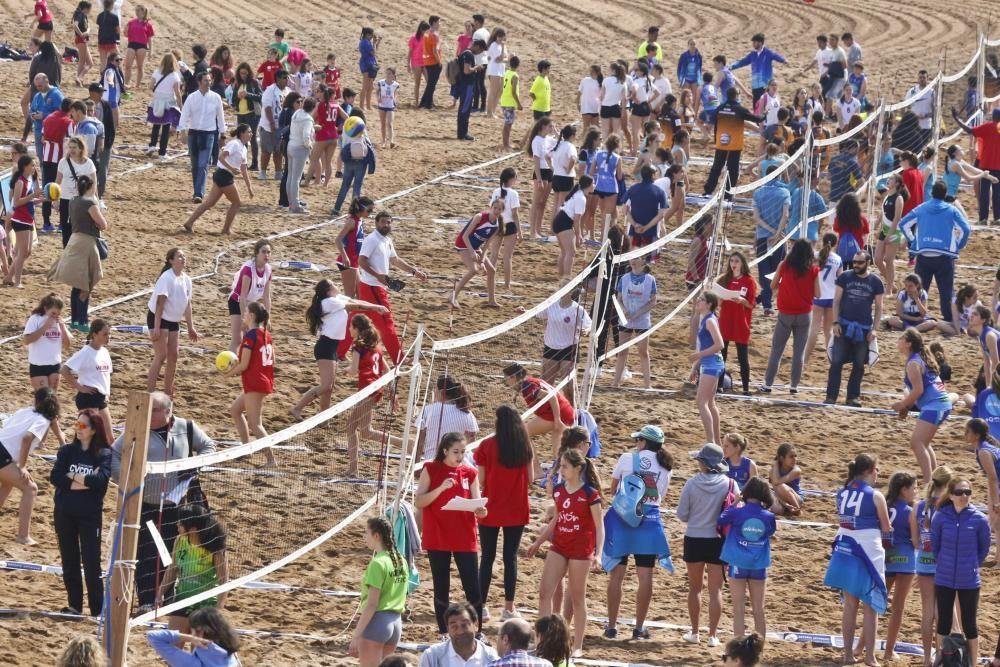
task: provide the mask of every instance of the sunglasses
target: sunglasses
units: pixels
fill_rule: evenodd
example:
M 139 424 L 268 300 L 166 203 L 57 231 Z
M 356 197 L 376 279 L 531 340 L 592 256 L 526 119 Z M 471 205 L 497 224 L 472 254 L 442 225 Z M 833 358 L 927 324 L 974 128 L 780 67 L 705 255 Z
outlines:
M 87 423 L 82 421 L 78 421 L 76 427 L 77 425 L 77 429 L 89 429 L 91 428 L 90 424 Z
M 865 265 L 868 263 L 867 260 L 855 260 L 851 262 L 854 265 Z
M 972 496 L 972 489 L 955 489 L 951 495 L 956 496 Z

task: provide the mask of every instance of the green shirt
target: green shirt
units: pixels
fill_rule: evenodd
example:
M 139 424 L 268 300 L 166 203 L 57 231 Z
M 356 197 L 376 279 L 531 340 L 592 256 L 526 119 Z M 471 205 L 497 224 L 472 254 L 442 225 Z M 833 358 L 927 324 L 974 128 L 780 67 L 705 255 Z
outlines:
M 367 601 L 370 586 L 381 590 L 376 611 L 393 611 L 401 613 L 404 611 L 408 588 L 408 575 L 405 563 L 401 555 L 397 554 L 400 564 L 398 568 L 394 567 L 393 561 L 388 551 L 379 551 L 372 559 L 367 568 L 362 580 L 360 604 L 363 609 Z
M 532 110 L 540 112 L 551 112 L 551 83 L 547 76 L 538 75 L 534 80 L 529 92 L 533 95 Z
M 647 58 L 647 47 L 650 43 L 647 41 L 643 41 L 639 46 L 637 52 L 637 58 Z M 656 47 L 656 51 L 655 56 L 658 63 L 662 63 L 663 58 L 662 47 L 656 42 L 652 42 Z
M 277 42 L 271 43 L 269 48 L 278 50 L 279 56 L 279 60 L 284 64 L 287 58 L 289 53 L 290 47 L 289 43 L 285 41 L 281 41 Z
M 185 534 L 177 538 L 174 551 L 174 556 L 176 571 L 175 600 L 182 600 L 213 588 L 218 585 L 218 579 L 212 552 L 199 545 L 192 545 Z M 214 596 L 190 607 L 191 611 L 199 608 L 216 606 L 217 600 Z

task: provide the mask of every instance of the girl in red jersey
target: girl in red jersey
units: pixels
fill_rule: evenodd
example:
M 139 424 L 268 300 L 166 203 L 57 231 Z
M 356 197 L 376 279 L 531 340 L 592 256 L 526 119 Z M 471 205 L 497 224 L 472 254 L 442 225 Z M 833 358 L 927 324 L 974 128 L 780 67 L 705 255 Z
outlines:
M 538 616 L 543 617 L 552 613 L 552 595 L 567 570 L 569 575 L 569 592 L 573 606 L 574 628 L 573 658 L 581 658 L 587 620 L 586 597 L 586 584 L 589 571 L 599 572 L 601 568 L 601 550 L 604 540 L 601 487 L 600 480 L 591 461 L 574 449 L 569 449 L 561 456 L 559 470 L 563 481 L 555 487 L 553 495 L 556 511 L 551 521 L 527 550 L 527 557 L 533 557 L 545 541 L 551 540 L 540 583 Z
M 319 84 L 319 102 L 315 111 L 315 120 L 318 127 L 315 134 L 315 142 L 312 149 L 309 160 L 312 167 L 306 177 L 302 187 L 309 186 L 310 179 L 318 183 L 322 182 L 325 189 L 333 178 L 332 163 L 337 148 L 339 135 L 338 120 L 346 121 L 348 116 L 337 102 L 334 89 L 326 84 Z
M 528 433 L 532 437 L 546 433 L 550 434 L 553 457 L 558 454 L 562 433 L 565 429 L 575 424 L 576 413 L 574 407 L 563 393 L 553 391 L 552 387 L 542 379 L 528 376 L 526 371 L 519 363 L 512 363 L 503 369 L 505 381 L 509 386 L 517 389 L 529 408 L 534 406 L 544 399 L 547 394 L 552 394 L 525 423 Z M 536 456 L 534 470 L 536 478 L 542 478 L 541 469 Z
M 9 276 L 3 284 L 22 288 L 21 280 L 24 267 L 32 252 L 32 238 L 35 228 L 35 203 L 43 200 L 44 196 L 43 191 L 38 182 L 37 170 L 33 158 L 28 155 L 23 155 L 18 159 L 17 166 L 10 178 L 12 189 L 11 199 L 13 211 L 7 222 L 8 229 L 13 231 L 15 244 L 14 258 Z
M 730 254 L 728 268 L 724 275 L 717 279 L 717 284 L 733 293 L 723 297 L 719 315 L 719 324 L 724 344 L 722 353 L 724 362 L 727 360 L 730 342 L 735 343 L 739 364 L 741 381 L 744 395 L 749 395 L 750 370 L 749 359 L 749 345 L 752 315 L 755 304 L 758 287 L 756 281 L 750 273 L 746 257 L 741 251 L 735 251 Z
M 358 379 L 357 389 L 360 391 L 375 382 L 389 371 L 384 349 L 378 332 L 370 318 L 362 314 L 354 314 L 350 321 L 350 329 L 351 337 L 354 342 L 351 353 L 351 363 L 348 373 L 357 375 Z M 383 397 L 384 390 L 380 389 L 357 404 L 348 418 L 348 461 L 347 477 L 356 476 L 358 471 L 359 438 L 363 436 L 374 441 L 381 443 L 384 437 L 391 444 L 401 444 L 401 439 L 371 429 L 372 409 Z
M 433 461 L 426 462 L 421 472 L 414 498 L 414 506 L 423 512 L 422 545 L 427 553 L 432 575 L 434 606 L 439 633 L 443 635 L 447 630 L 444 614 L 450 599 L 450 578 L 451 562 L 454 558 L 466 598 L 476 609 L 478 626 L 481 631 L 482 605 L 479 579 L 478 550 L 476 531 L 477 520 L 487 517 L 487 509 L 483 507 L 473 512 L 443 510 L 444 506 L 454 498 L 480 499 L 480 488 L 477 482 L 477 469 L 465 464 L 466 442 L 464 435 L 449 432 L 441 438 Z
M 243 392 L 233 403 L 230 410 L 242 444 L 251 441 L 251 432 L 254 439 L 267 436 L 262 421 L 262 408 L 265 397 L 273 392 L 274 372 L 274 354 L 271 335 L 267 328 L 269 316 L 268 310 L 259 301 L 248 305 L 243 315 L 243 321 L 246 331 L 241 345 L 239 359 L 225 374 L 226 376 L 241 375 Z M 272 468 L 276 463 L 271 448 L 265 448 L 266 465 Z
M 485 306 L 499 308 L 495 298 L 496 269 L 486 252 L 503 223 L 504 200 L 498 199 L 492 202 L 489 211 L 484 211 L 475 215 L 456 236 L 454 246 L 466 268 L 466 272 L 455 284 L 449 302 L 452 308 L 461 308 L 457 298 L 468 282 L 478 273 L 485 270 L 488 300 Z
M 370 198 L 362 196 L 353 200 L 350 205 L 347 218 L 335 241 L 335 245 L 342 249 L 337 261 L 340 270 L 344 294 L 350 298 L 357 298 L 357 286 L 359 259 L 360 250 L 365 236 L 364 219 L 369 217 L 374 209 L 374 203 Z

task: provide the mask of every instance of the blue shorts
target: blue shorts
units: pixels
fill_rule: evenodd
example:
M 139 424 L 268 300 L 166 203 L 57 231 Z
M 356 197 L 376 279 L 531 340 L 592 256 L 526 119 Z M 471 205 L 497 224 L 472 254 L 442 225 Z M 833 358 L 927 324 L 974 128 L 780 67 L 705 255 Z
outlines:
M 717 110 L 713 109 L 714 110 L 702 110 L 699 114 L 699 119 L 703 122 L 709 124 L 715 124 L 716 122 Z
M 813 305 L 819 307 L 828 308 L 832 307 L 833 299 L 825 299 L 813 298 Z
M 703 359 L 700 364 L 700 374 L 716 377 L 719 377 L 723 375 L 725 371 L 725 364 L 715 359 L 709 358 L 709 360 Z
M 915 571 L 915 550 L 911 543 L 910 545 L 902 544 L 904 545 L 894 546 L 886 550 L 885 561 L 885 572 L 887 575 L 892 574 L 913 574 Z
M 936 558 L 932 552 L 919 551 L 917 555 L 915 565 L 915 571 L 917 575 L 933 576 L 936 572 Z
M 936 426 L 940 426 L 948 417 L 950 414 L 950 408 L 942 410 L 934 409 L 922 409 L 919 414 L 919 420 L 924 421 Z
M 767 571 L 765 568 L 757 569 L 748 569 L 742 568 L 732 565 L 728 565 L 728 575 L 731 579 L 750 580 L 767 580 Z

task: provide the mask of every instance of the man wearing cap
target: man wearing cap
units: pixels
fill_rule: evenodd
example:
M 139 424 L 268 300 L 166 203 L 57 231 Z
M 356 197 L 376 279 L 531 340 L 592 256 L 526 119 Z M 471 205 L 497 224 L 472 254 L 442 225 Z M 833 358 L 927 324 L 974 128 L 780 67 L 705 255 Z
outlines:
M 93 83 L 88 86 L 89 99 L 94 102 L 96 119 L 103 124 L 104 132 L 103 148 L 99 154 L 91 156 L 97 169 L 98 197 L 103 199 L 105 191 L 109 164 L 116 135 L 113 113 L 110 103 L 103 99 L 104 86 L 100 83 Z
M 624 578 L 627 572 L 629 556 L 634 558 L 638 583 L 635 616 L 636 620 L 632 635 L 633 640 L 651 638 L 644 625 L 653 591 L 653 570 L 658 562 L 670 556 L 670 550 L 664 533 L 659 504 L 669 486 L 673 464 L 672 457 L 662 448 L 665 438 L 662 429 L 654 425 L 646 425 L 632 435 L 637 451 L 623 454 L 619 459 L 612 474 L 611 492 L 615 495 L 625 479 L 634 475 L 642 480 L 644 491 L 641 505 L 643 513 L 641 522 L 635 527 L 628 525 L 614 508 L 605 515 L 604 565 L 610 573 L 607 590 L 608 620 L 603 636 L 612 640 L 618 637 L 617 622 L 621 603 Z M 628 492 L 629 482 L 625 480 L 625 496 Z
M 690 478 L 683 487 L 677 508 L 677 516 L 687 524 L 684 535 L 683 559 L 687 566 L 688 580 L 688 609 L 692 630 L 682 638 L 689 643 L 700 643 L 699 631 L 701 606 L 700 595 L 706 569 L 708 573 L 709 603 L 709 630 L 708 647 L 714 647 L 720 644 L 716 634 L 722 610 L 722 586 L 724 578 L 724 564 L 720 557 L 724 540 L 718 535 L 717 522 L 723 510 L 723 502 L 730 493 L 738 494 L 740 490 L 738 485 L 727 476 L 723 450 L 718 444 L 708 443 L 703 446 L 695 458 L 698 463 L 699 472 Z
M 994 177 L 1000 178 L 1000 109 L 993 109 L 990 121 L 971 127 L 964 123 L 956 110 L 952 107 L 952 116 L 955 121 L 965 132 L 977 138 L 977 148 L 978 166 Z M 979 224 L 984 225 L 988 224 L 990 203 L 992 199 L 994 225 L 1000 223 L 1000 185 L 981 178 L 979 192 Z

